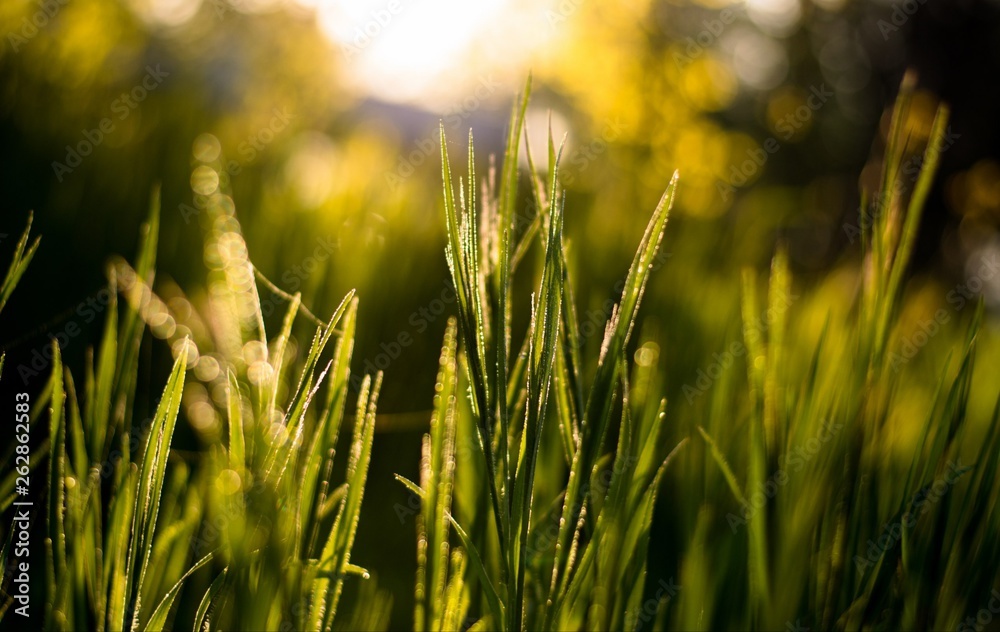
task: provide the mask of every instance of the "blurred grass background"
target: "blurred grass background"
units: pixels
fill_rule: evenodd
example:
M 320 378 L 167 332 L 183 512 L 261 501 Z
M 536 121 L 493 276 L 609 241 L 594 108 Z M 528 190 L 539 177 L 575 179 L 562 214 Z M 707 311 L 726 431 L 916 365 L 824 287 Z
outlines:
M 474 129 L 483 174 L 491 151 L 500 153 L 509 105 L 530 70 L 536 86 L 527 121 L 539 156 L 549 115 L 556 134 L 568 133 L 563 180 L 568 189 L 566 225 L 572 267 L 581 278 L 580 319 L 600 332 L 647 215 L 675 168 L 683 178 L 663 250 L 667 255 L 648 289 L 642 326 L 659 337 L 671 413 L 680 429 L 704 420 L 709 399 L 684 395 L 738 335 L 739 268 L 766 268 L 778 242 L 785 243 L 797 282 L 814 285 L 792 328 L 810 350 L 828 309 L 847 309 L 853 296 L 860 187 L 874 188 L 887 122 L 886 110 L 905 68 L 915 68 L 921 78 L 911 115 L 926 135 L 939 100 L 952 106 L 951 137 L 924 214 L 900 327 L 916 329 L 941 307 L 956 315 L 948 336 L 933 337 L 907 364 L 910 414 L 926 409 L 945 357 L 972 311 L 960 290 L 985 296 L 988 315 L 971 416 L 985 420 L 995 397 L 1000 276 L 979 273 L 1000 251 L 1000 127 L 995 122 L 1000 64 L 1000 8 L 995 1 L 857 2 L 849 0 L 646 1 L 626 2 L 495 0 L 483 3 L 382 1 L 347 3 L 306 0 L 11 0 L 0 6 L 0 180 L 1 232 L 12 241 L 32 208 L 44 241 L 3 324 L 0 346 L 27 359 L 62 331 L 67 364 L 80 361 L 102 322 L 80 309 L 104 287 L 104 268 L 111 254 L 132 255 L 153 185 L 162 182 L 163 210 L 157 284 L 162 294 L 206 300 L 203 196 L 224 195 L 236 207 L 252 260 L 260 271 L 285 291 L 302 291 L 309 310 L 327 315 L 351 287 L 361 298 L 354 373 L 385 369 L 376 442 L 355 555 L 394 596 L 393 626 L 407 626 L 411 611 L 414 541 L 395 508 L 409 497 L 391 478 L 394 471 L 416 479 L 421 432 L 426 431 L 441 337 L 456 304 L 447 280 L 440 195 L 439 120 L 453 140 Z M 150 405 L 170 366 L 168 351 L 147 342 L 143 357 Z M 653 540 L 651 572 L 670 578 L 679 563 Z M 262 289 L 270 328 L 278 325 L 286 303 Z M 688 528 L 659 519 L 663 541 Z M 43 379 L 23 374 L 30 388 L 40 388 Z M 189 444 L 205 439 L 189 429 Z

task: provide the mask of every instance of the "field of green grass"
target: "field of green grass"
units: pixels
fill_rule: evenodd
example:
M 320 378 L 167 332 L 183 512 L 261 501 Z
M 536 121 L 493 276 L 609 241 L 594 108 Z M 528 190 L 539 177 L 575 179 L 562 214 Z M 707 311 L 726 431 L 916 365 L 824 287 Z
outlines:
M 418 630 L 979 630 L 1000 626 L 1000 395 L 997 324 L 968 282 L 932 298 L 912 282 L 911 263 L 924 206 L 946 141 L 949 108 L 938 105 L 927 133 L 916 132 L 913 76 L 906 77 L 891 112 L 877 189 L 864 192 L 855 248 L 822 274 L 797 275 L 780 238 L 763 266 L 748 263 L 711 272 L 686 260 L 707 260 L 706 240 L 672 236 L 671 210 L 686 178 L 679 170 L 643 212 L 649 223 L 631 237 L 632 260 L 592 276 L 589 249 L 563 187 L 564 141 L 550 132 L 543 150 L 526 142 L 530 80 L 513 104 L 502 152 L 489 161 L 442 125 L 437 218 L 447 242 L 433 266 L 448 266 L 442 294 L 409 322 L 441 344 L 438 364 L 392 363 L 409 329 L 384 340 L 385 359 L 354 357 L 355 344 L 368 325 L 363 291 L 336 290 L 313 277 L 307 290 L 253 257 L 231 197 L 216 192 L 196 211 L 202 242 L 183 243 L 181 256 L 203 261 L 203 289 L 188 293 L 157 268 L 163 210 L 156 190 L 134 255 L 109 259 L 99 312 L 102 324 L 79 362 L 64 360 L 58 339 L 45 347 L 42 362 L 0 360 L 0 377 L 13 392 L 37 377 L 38 388 L 1 404 L 16 409 L 18 429 L 0 455 L 3 584 L 0 625 L 17 630 L 28 611 L 33 625 L 55 630 L 380 630 L 399 626 L 390 613 L 406 603 L 408 627 Z M 27 269 L 46 252 L 29 219 L 0 290 L 0 311 L 16 309 Z M 401 417 L 420 435 L 420 450 L 392 450 L 392 461 L 374 466 Z M 376 555 L 381 541 L 409 542 L 412 559 L 391 561 Z M 196 177 L 226 169 L 217 158 L 193 166 Z M 392 413 L 378 411 L 383 386 L 395 393 Z M 170 355 L 167 374 L 148 358 Z M 996 269 L 983 260 L 980 287 Z M 364 267 L 364 249 L 352 244 L 356 265 Z M 321 246 L 301 253 L 323 262 Z

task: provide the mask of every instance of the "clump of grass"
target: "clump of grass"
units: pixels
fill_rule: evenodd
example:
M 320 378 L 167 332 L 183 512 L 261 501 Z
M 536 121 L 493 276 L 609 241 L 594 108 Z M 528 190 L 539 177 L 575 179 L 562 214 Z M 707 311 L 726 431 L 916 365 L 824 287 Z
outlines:
M 893 110 L 879 194 L 865 193 L 862 213 L 863 253 L 858 293 L 852 309 L 843 320 L 828 315 L 816 349 L 797 349 L 791 338 L 790 294 L 793 282 L 785 253 L 780 249 L 771 266 L 766 306 L 774 318 L 766 333 L 754 329 L 761 293 L 755 272 L 744 271 L 742 309 L 747 376 L 745 385 L 732 381 L 715 389 L 709 410 L 729 412 L 722 418 L 708 418 L 709 429 L 698 428 L 723 477 L 704 476 L 711 501 L 701 506 L 692 539 L 711 548 L 713 539 L 725 542 L 725 550 L 742 552 L 724 559 L 716 553 L 701 556 L 683 566 L 680 583 L 697 589 L 683 593 L 675 621 L 680 628 L 739 627 L 770 629 L 793 625 L 824 629 L 942 629 L 959 627 L 967 612 L 977 612 L 995 584 L 1000 528 L 996 515 L 999 402 L 979 447 L 966 441 L 974 361 L 983 315 L 981 302 L 962 343 L 955 344 L 959 367 L 942 367 L 934 400 L 923 419 L 901 419 L 896 412 L 913 386 L 892 364 L 903 286 L 923 205 L 933 179 L 947 125 L 948 107 L 937 109 L 913 193 L 904 199 L 901 168 L 905 157 L 920 149 L 909 144 L 907 118 L 915 84 L 912 74 L 905 79 Z M 899 441 L 915 427 L 919 439 L 900 465 L 891 458 Z M 709 576 L 702 566 L 747 578 L 742 587 Z M 727 508 L 728 534 L 709 518 L 716 508 Z M 820 449 L 804 453 L 796 448 L 815 440 Z M 972 451 L 975 460 L 966 465 L 960 459 Z M 739 508 L 723 499 L 730 491 Z
M 11 262 L 0 286 L 0 312 L 2 312 L 8 300 L 24 274 L 40 243 L 40 237 L 36 237 L 29 247 L 30 232 L 33 218 L 30 214 L 26 226 L 16 245 Z M 5 473 L 0 484 L 0 512 L 8 509 L 16 498 L 15 491 L 17 472 L 14 466 L 15 451 L 6 449 L 0 459 L 0 465 Z M 9 555 L 10 540 L 5 538 L 3 547 L 0 551 L 0 568 L 6 568 Z M 0 379 L 2 377 L 7 353 L 0 353 Z M 10 604 L 9 600 L 5 603 L 0 605 L 0 618 Z
M 779 246 L 764 285 L 754 269 L 743 270 L 740 314 L 747 371 L 720 377 L 707 396 L 667 413 L 657 340 L 632 339 L 678 183 L 676 173 L 651 216 L 595 355 L 589 358 L 578 321 L 573 270 L 567 259 L 558 147 L 550 135 L 544 173 L 525 144 L 530 188 L 520 192 L 518 167 L 530 82 L 513 110 L 501 169 L 479 182 L 470 133 L 466 178 L 454 178 L 446 138 L 441 134 L 446 254 L 459 309 L 446 328 L 429 431 L 423 439 L 419 482 L 398 478 L 419 499 L 414 627 L 419 630 L 500 629 L 955 629 L 989 602 L 1000 560 L 1000 396 L 973 390 L 976 356 L 987 333 L 981 301 L 965 332 L 940 334 L 953 353 L 939 370 L 934 398 L 917 420 L 906 416 L 906 399 L 923 388 L 894 358 L 903 336 L 907 267 L 947 126 L 947 108 L 939 108 L 925 148 L 911 146 L 907 123 L 914 82 L 906 79 L 893 113 L 879 194 L 864 193 L 862 254 L 850 310 L 830 310 L 830 294 L 797 286 L 787 253 Z M 370 574 L 351 559 L 374 442 L 380 374 L 363 379 L 350 423 L 347 397 L 359 302 L 351 291 L 323 321 L 253 268 L 229 198 L 216 193 L 203 210 L 208 287 L 200 300 L 154 278 L 159 219 L 156 194 L 134 266 L 116 258 L 107 269 L 111 300 L 99 343 L 87 358 L 79 384 L 54 343 L 51 376 L 31 405 L 31 427 L 49 426 L 31 456 L 33 476 L 48 482 L 33 532 L 44 534 L 44 627 L 51 629 L 319 629 L 384 627 L 391 598 L 366 580 L 348 619 L 342 615 L 344 584 Z M 169 345 L 173 364 L 159 400 L 149 407 L 140 390 L 140 348 L 148 332 Z M 39 245 L 29 244 L 30 219 L 0 290 L 2 310 Z M 278 332 L 266 332 L 256 281 L 289 302 Z M 656 570 L 677 573 L 679 589 L 652 586 L 649 559 L 653 538 L 670 556 Z M 12 507 L 16 474 L 9 451 L 1 458 L 0 511 Z M 899 185 L 906 158 L 920 152 L 921 172 L 908 199 Z M 660 487 L 671 490 L 669 531 L 655 521 Z M 813 346 L 801 343 L 818 310 L 825 323 Z M 538 212 L 523 231 L 517 208 L 522 197 Z M 333 477 L 337 446 L 348 445 L 343 480 Z M 533 285 L 531 298 L 515 295 L 516 279 Z M 992 417 L 973 411 L 988 396 Z M 0 562 L 7 566 L 11 539 L 5 537 Z M 529 317 L 525 331 L 514 332 L 521 312 Z M 305 326 L 309 345 L 295 342 Z
M 212 228 L 206 238 L 206 260 L 214 263 L 210 275 L 213 310 L 204 322 L 181 294 L 166 303 L 153 292 L 159 212 L 156 195 L 134 268 L 120 259 L 108 268 L 111 297 L 101 342 L 89 359 L 80 389 L 54 341 L 51 377 L 30 411 L 33 426 L 46 417 L 49 437 L 32 456 L 32 464 L 47 462 L 47 508 L 45 514 L 45 624 L 46 629 L 153 630 L 181 627 L 196 629 L 332 629 L 345 583 L 352 576 L 369 577 L 351 558 L 370 459 L 381 375 L 364 378 L 358 398 L 344 481 L 338 486 L 332 478 L 334 454 L 345 418 L 358 301 L 350 291 L 327 321 L 318 324 L 300 361 L 289 350 L 302 297 L 293 295 L 278 335 L 266 336 L 251 265 L 231 207 L 219 204 L 209 207 Z M 140 422 L 136 402 L 139 348 L 147 328 L 172 344 L 173 367 L 151 419 Z M 177 422 L 183 408 L 203 441 L 188 450 L 176 448 Z M 25 247 L 24 234 L 1 294 L 5 301 L 35 249 Z M 178 619 L 175 606 L 184 592 L 189 605 Z M 2 509 L 8 508 L 13 498 L 5 478 Z M 385 595 L 369 592 L 369 603 L 384 606 Z M 332 358 L 322 359 L 332 345 Z
M 651 265 L 660 245 L 677 184 L 676 174 L 656 207 L 625 280 L 624 289 L 606 328 L 600 355 L 592 372 L 581 363 L 579 331 L 567 267 L 559 173 L 560 153 L 549 135 L 547 178 L 538 178 L 530 148 L 526 146 L 532 177 L 531 197 L 540 211 L 533 226 L 522 235 L 514 234 L 518 179 L 517 161 L 530 85 L 512 115 L 498 192 L 486 185 L 484 199 L 478 201 L 472 135 L 469 139 L 468 175 L 456 194 L 443 129 L 441 137 L 448 261 L 457 294 L 459 314 L 446 333 L 431 433 L 425 438 L 420 484 L 399 478 L 425 501 L 418 528 L 417 629 L 451 629 L 466 618 L 471 594 L 482 593 L 485 606 L 476 627 L 516 630 L 528 629 L 635 628 L 642 602 L 646 553 L 659 481 L 678 446 L 670 447 L 665 439 L 665 404 L 648 391 L 656 347 L 643 347 L 644 363 L 629 363 L 627 351 Z M 474 425 L 486 490 L 476 509 L 492 519 L 477 541 L 452 513 L 454 477 L 456 428 L 466 421 Z M 543 258 L 537 288 L 530 301 L 530 323 L 519 353 L 511 358 L 512 279 L 518 262 L 536 239 Z M 558 495 L 545 498 L 534 485 L 540 466 L 547 477 L 567 479 Z M 558 441 L 562 455 L 540 451 L 546 433 Z M 459 384 L 468 385 L 470 407 L 466 413 L 458 402 Z M 453 528 L 463 546 L 450 550 L 449 531 Z M 456 335 L 461 341 L 461 353 L 456 353 Z
M 415 623 L 417 630 L 482 629 L 781 629 L 795 625 L 825 629 L 940 629 L 956 626 L 988 599 L 1000 558 L 997 475 L 1000 435 L 996 408 L 980 445 L 964 445 L 982 304 L 958 348 L 959 368 L 942 370 L 934 403 L 923 420 L 899 420 L 893 410 L 912 385 L 891 363 L 907 267 L 945 134 L 947 107 L 937 110 L 913 192 L 907 200 L 899 183 L 904 158 L 912 153 L 906 122 L 914 88 L 911 76 L 904 83 L 894 110 L 879 194 L 863 196 L 863 261 L 855 306 L 842 322 L 828 315 L 816 349 L 802 349 L 792 341 L 793 276 L 783 248 L 774 255 L 764 304 L 755 270 L 743 271 L 742 313 L 746 379 L 725 378 L 715 387 L 700 421 L 669 429 L 654 343 L 641 344 L 630 362 L 630 337 L 677 183 L 676 174 L 653 214 L 608 323 L 596 363 L 584 361 L 563 234 L 563 197 L 559 185 L 559 150 L 549 138 L 547 175 L 540 179 L 528 146 L 532 204 L 541 211 L 523 235 L 515 232 L 519 146 L 530 85 L 512 113 L 498 190 L 493 170 L 480 191 L 470 134 L 467 177 L 456 189 L 444 133 L 441 138 L 448 263 L 456 289 L 458 312 L 445 333 L 430 431 L 424 438 L 420 484 L 398 477 L 424 503 L 419 517 Z M 657 493 L 670 461 L 690 438 L 696 449 L 680 455 L 673 488 L 685 490 L 672 511 L 689 538 L 668 545 L 679 560 L 680 591 L 647 588 L 646 567 Z M 541 255 L 520 352 L 512 356 L 513 281 L 519 261 L 536 245 Z M 892 459 L 902 424 L 919 424 L 919 439 L 901 475 Z M 963 466 L 959 457 L 974 447 L 975 461 Z M 821 445 L 804 459 L 798 445 Z M 761 312 L 769 315 L 765 332 L 756 325 Z

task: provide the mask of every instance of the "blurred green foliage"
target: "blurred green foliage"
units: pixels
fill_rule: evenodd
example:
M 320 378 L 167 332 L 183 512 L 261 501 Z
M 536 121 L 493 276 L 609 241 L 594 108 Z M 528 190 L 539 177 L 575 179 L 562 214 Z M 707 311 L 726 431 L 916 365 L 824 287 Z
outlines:
M 848 1 L 770 3 L 798 9 L 768 12 L 769 2 L 560 2 L 516 14 L 547 34 L 542 46 L 508 64 L 480 51 L 456 58 L 436 99 L 416 106 L 374 100 L 352 85 L 351 58 L 325 38 L 308 3 L 13 0 L 0 5 L 0 141 L 3 231 L 13 234 L 31 208 L 45 240 L 7 311 L 0 342 L 13 359 L 47 349 L 46 336 L 75 322 L 82 330 L 62 351 L 68 366 L 82 366 L 88 345 L 100 340 L 102 319 L 83 319 L 77 307 L 104 287 L 109 256 L 133 252 L 152 186 L 162 182 L 162 218 L 156 291 L 176 314 L 214 313 L 205 246 L 213 225 L 211 209 L 235 209 L 250 257 L 262 276 L 319 316 L 330 314 L 351 288 L 361 297 L 353 374 L 385 370 L 368 493 L 355 551 L 394 598 L 392 624 L 410 622 L 414 548 L 396 509 L 411 502 L 391 474 L 419 479 L 420 435 L 428 428 L 440 341 L 457 305 L 443 253 L 437 126 L 440 119 L 453 139 L 476 127 L 478 172 L 489 173 L 491 152 L 500 154 L 508 106 L 530 65 L 537 91 L 527 117 L 532 148 L 542 153 L 547 111 L 569 135 L 564 155 L 566 263 L 582 281 L 575 292 L 585 356 L 594 357 L 647 214 L 676 168 L 684 178 L 646 296 L 639 338 L 658 341 L 658 360 L 679 440 L 700 424 L 716 435 L 723 453 L 733 449 L 706 420 L 724 421 L 715 391 L 731 392 L 747 378 L 731 348 L 741 338 L 741 268 L 764 270 L 781 243 L 793 273 L 788 348 L 816 349 L 826 322 L 847 319 L 859 290 L 860 188 L 875 191 L 889 132 L 887 110 L 913 42 L 907 33 L 940 17 L 933 2 L 892 31 L 893 5 Z M 902 473 L 920 437 L 915 420 L 931 407 L 945 362 L 960 346 L 978 294 L 987 302 L 968 410 L 970 434 L 983 433 L 995 399 L 997 276 L 991 274 L 1000 209 L 997 157 L 975 145 L 978 137 L 995 137 L 991 119 L 973 117 L 970 103 L 956 103 L 956 140 L 944 152 L 941 182 L 931 190 L 910 273 L 904 277 L 895 335 L 906 390 L 888 414 L 892 437 L 882 455 Z M 660 504 L 651 548 L 650 584 L 681 575 L 675 540 L 704 545 L 705 531 Z M 184 449 L 207 450 L 219 437 L 198 424 L 212 393 L 187 390 L 178 431 Z M 171 358 L 162 345 L 144 345 L 137 406 L 151 415 Z M 916 90 L 906 124 L 915 145 L 926 143 L 940 98 L 930 89 Z M 264 326 L 277 331 L 288 306 L 287 297 L 260 283 Z M 518 204 L 525 226 L 535 216 L 529 186 L 522 186 Z M 666 477 L 665 496 L 692 492 L 688 479 Z M 304 354 L 312 330 L 293 331 L 290 348 Z M 807 370 L 812 355 L 788 353 L 796 372 Z M 525 330 L 530 315 L 524 309 L 511 314 L 515 330 Z M 903 180 L 906 197 L 915 184 L 907 162 Z M 514 281 L 517 292 L 533 286 L 528 276 Z

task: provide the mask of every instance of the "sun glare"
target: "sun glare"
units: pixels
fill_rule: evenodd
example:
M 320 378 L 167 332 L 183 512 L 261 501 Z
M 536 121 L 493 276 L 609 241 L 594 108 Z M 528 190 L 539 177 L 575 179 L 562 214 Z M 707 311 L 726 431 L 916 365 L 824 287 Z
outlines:
M 508 0 L 485 0 L 473 3 L 460 0 L 442 0 L 421 5 L 421 10 L 416 10 L 415 2 L 404 0 L 364 0 L 360 2 L 324 3 L 317 7 L 317 18 L 321 29 L 343 52 L 348 78 L 367 92 L 396 101 L 414 100 L 430 90 L 435 82 L 447 81 L 446 71 L 458 64 L 474 43 L 489 27 L 490 21 L 502 11 Z
M 556 36 L 583 0 L 468 0 L 126 0 L 138 16 L 146 22 L 161 28 L 180 28 L 207 6 L 212 20 L 224 19 L 232 14 L 262 14 L 283 10 L 314 16 L 317 28 L 330 42 L 342 70 L 343 87 L 354 90 L 358 96 L 369 96 L 388 101 L 438 107 L 467 93 L 469 87 L 502 76 L 517 86 L 531 68 L 531 61 Z

